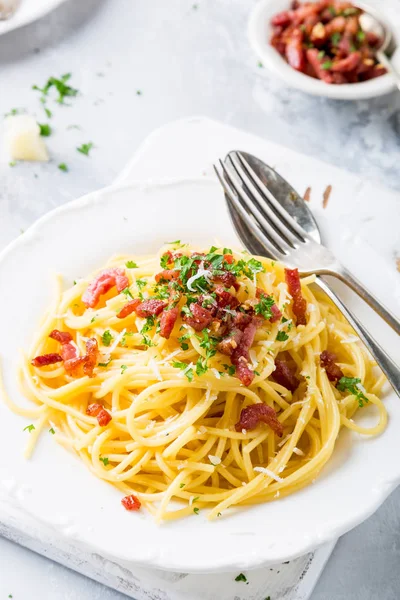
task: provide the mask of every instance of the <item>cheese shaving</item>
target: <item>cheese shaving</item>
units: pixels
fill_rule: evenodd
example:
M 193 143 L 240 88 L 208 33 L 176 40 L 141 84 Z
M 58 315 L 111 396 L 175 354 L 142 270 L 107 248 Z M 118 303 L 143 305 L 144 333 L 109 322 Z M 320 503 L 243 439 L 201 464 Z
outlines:
M 269 469 L 264 467 L 258 466 L 259 467 L 254 467 L 254 471 L 265 474 L 273 479 L 278 482 L 282 482 L 284 480 Z

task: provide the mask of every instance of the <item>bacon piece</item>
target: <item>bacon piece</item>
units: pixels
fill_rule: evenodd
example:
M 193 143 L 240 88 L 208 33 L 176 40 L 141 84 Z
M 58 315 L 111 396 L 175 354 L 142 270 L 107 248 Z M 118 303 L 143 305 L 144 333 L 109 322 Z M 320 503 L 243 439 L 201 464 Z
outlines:
M 191 316 L 184 315 L 183 320 L 197 331 L 200 331 L 209 326 L 213 318 L 213 316 L 211 312 L 197 303 L 192 303 L 189 308 L 193 315 Z
M 238 346 L 243 335 L 243 333 L 239 328 L 234 328 L 230 331 L 229 335 L 220 341 L 217 347 L 220 352 L 225 355 L 231 356 L 234 351 Z
M 125 304 L 122 309 L 118 312 L 116 316 L 121 319 L 126 317 L 133 313 L 141 302 L 141 300 L 139 299 L 134 299 Z
M 271 307 L 272 317 L 270 318 L 270 322 L 276 322 L 280 320 L 282 316 L 282 313 L 279 308 L 276 304 L 273 304 Z
M 178 278 L 180 274 L 179 270 L 172 269 L 170 270 L 164 270 L 159 273 L 155 275 L 155 280 L 158 284 L 161 281 L 171 281 Z
M 305 299 L 303 298 L 301 290 L 301 284 L 298 269 L 289 269 L 285 268 L 285 277 L 289 292 L 293 299 L 292 310 L 296 317 L 296 325 L 306 325 L 306 316 L 307 304 Z
M 141 503 L 138 498 L 134 495 L 133 494 L 128 496 L 127 496 L 122 499 L 121 502 L 125 509 L 129 511 L 138 511 L 141 507 Z
M 241 312 L 238 312 L 235 317 L 233 322 L 234 326 L 235 326 L 243 331 L 245 327 L 247 327 L 251 321 L 253 317 L 249 314 Z
M 135 309 L 136 313 L 139 317 L 146 318 L 150 316 L 155 316 L 160 314 L 167 305 L 167 303 L 161 300 L 157 299 L 151 299 L 141 302 Z
M 215 292 L 217 296 L 217 300 L 218 308 L 222 309 L 228 307 L 233 310 L 240 305 L 240 301 L 234 296 L 230 293 L 224 290 L 223 286 L 217 286 Z
M 292 18 L 292 13 L 288 11 L 283 11 L 283 12 L 276 14 L 271 20 L 271 25 L 275 27 L 276 26 L 284 27 L 288 26 L 291 22 Z
M 333 83 L 333 78 L 329 71 L 322 68 L 322 66 L 324 59 L 321 60 L 318 55 L 319 55 L 319 51 L 315 48 L 311 48 L 306 51 L 307 58 L 309 62 L 314 70 L 317 77 L 327 83 Z
M 31 364 L 36 367 L 41 367 L 49 365 L 54 364 L 63 360 L 60 354 L 54 353 L 51 353 L 42 355 L 36 357 L 31 360 Z
M 334 33 L 343 33 L 346 27 L 346 21 L 345 17 L 341 16 L 338 16 L 333 19 L 325 26 L 326 34 L 330 37 Z
M 342 72 L 346 73 L 355 70 L 361 62 L 361 52 L 353 52 L 348 56 L 333 63 L 331 68 L 332 72 Z
M 340 368 L 336 363 L 337 356 L 333 353 L 326 350 L 321 353 L 320 358 L 320 363 L 323 368 L 325 368 L 327 376 L 330 381 L 335 382 L 345 376 Z
M 273 373 L 273 377 L 276 382 L 286 388 L 292 392 L 296 390 L 300 382 L 299 381 L 294 373 L 286 362 L 282 360 L 275 360 L 275 365 L 276 369 Z
M 249 386 L 252 382 L 254 378 L 254 373 L 249 366 L 249 351 L 253 343 L 256 331 L 258 327 L 262 322 L 261 319 L 253 317 L 248 325 L 244 329 L 238 345 L 234 350 L 231 357 L 232 364 L 236 366 L 236 373 L 241 382 L 246 386 Z
M 374 78 L 379 77 L 387 73 L 387 71 L 383 65 L 379 64 L 378 64 L 366 73 L 364 75 L 363 80 L 369 80 Z
M 97 340 L 95 338 L 91 338 L 86 341 L 86 353 L 84 356 L 74 357 L 64 362 L 65 369 L 68 374 L 74 377 L 78 377 L 85 375 L 92 377 L 94 369 L 97 363 L 99 353 Z
M 160 336 L 168 340 L 170 336 L 174 327 L 179 314 L 179 310 L 177 306 L 163 311 L 161 316 L 160 323 Z
M 233 273 L 226 271 L 224 273 L 216 275 L 212 278 L 214 282 L 222 283 L 226 288 L 235 287 L 237 283 L 236 278 L 236 277 Z
M 98 274 L 88 287 L 82 296 L 83 303 L 88 307 L 94 308 L 97 304 L 99 302 L 100 296 L 106 294 L 111 289 L 116 286 L 118 292 L 120 292 L 129 286 L 129 280 L 122 268 L 111 268 L 105 270 Z
M 303 46 L 303 34 L 301 30 L 295 29 L 292 33 L 286 45 L 286 49 L 285 51 L 287 60 L 290 66 L 296 70 L 304 73 L 305 67 L 305 56 Z
M 90 416 L 97 417 L 98 422 L 100 426 L 104 427 L 113 419 L 109 412 L 105 410 L 103 406 L 97 403 L 93 403 L 88 406 L 86 412 Z
M 49 337 L 61 343 L 61 344 L 65 344 L 71 342 L 73 338 L 69 332 L 62 332 L 58 330 L 53 330 L 49 335 Z
M 60 351 L 63 360 L 66 361 L 77 357 L 77 348 L 71 343 L 64 343 L 66 344 L 62 344 Z
M 283 434 L 283 426 L 277 418 L 275 410 L 266 404 L 261 403 L 257 403 L 242 409 L 239 421 L 235 426 L 236 431 L 242 431 L 243 429 L 247 431 L 254 430 L 260 422 L 264 422 L 281 438 Z

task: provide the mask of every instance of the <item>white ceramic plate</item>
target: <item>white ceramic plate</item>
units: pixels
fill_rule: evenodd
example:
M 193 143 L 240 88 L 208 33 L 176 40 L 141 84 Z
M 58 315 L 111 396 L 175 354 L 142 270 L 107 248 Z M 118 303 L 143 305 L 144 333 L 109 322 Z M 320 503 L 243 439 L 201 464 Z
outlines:
M 67 0 L 20 0 L 21 2 L 20 6 L 14 15 L 10 18 L 4 21 L 0 21 L 0 35 L 8 32 L 35 21 L 36 20 L 41 18 Z
M 28 433 L 22 430 L 29 422 L 11 413 L 0 403 L 0 420 L 2 427 L 0 442 L 0 509 L 7 512 L 7 505 L 64 535 L 71 542 L 117 562 L 125 561 L 184 572 L 234 571 L 284 561 L 303 554 L 355 526 L 375 510 L 400 480 L 400 403 L 393 393 L 386 400 L 391 422 L 384 434 L 377 438 L 365 439 L 347 432 L 341 434 L 331 461 L 315 484 L 283 500 L 237 511 L 215 522 L 208 522 L 204 513 L 158 527 L 146 511 L 133 514 L 120 509 L 120 492 L 93 476 L 77 458 L 56 444 L 50 434 L 44 434 L 32 459 L 26 462 L 21 455 Z M 228 245 L 236 242 L 225 208 L 221 189 L 215 181 L 203 178 L 156 185 L 133 184 L 101 190 L 51 212 L 9 246 L 0 256 L 0 279 L 3 283 L 0 308 L 0 353 L 6 386 L 12 397 L 23 401 L 16 382 L 19 348 L 27 347 L 39 318 L 51 299 L 53 273 L 60 272 L 65 276 L 66 285 L 101 265 L 113 254 L 119 252 L 146 253 L 157 249 L 165 241 L 179 238 L 191 243 L 211 244 L 217 238 Z M 366 407 L 362 412 L 363 422 L 374 418 L 373 411 Z M 372 274 L 366 285 L 375 279 Z
M 271 18 L 276 14 L 289 8 L 291 0 L 261 0 L 255 6 L 250 15 L 248 26 L 248 35 L 251 46 L 266 68 L 291 86 L 313 95 L 322 96 L 335 99 L 354 100 L 364 99 L 387 94 L 395 89 L 395 84 L 391 75 L 387 74 L 369 81 L 354 84 L 336 85 L 327 84 L 322 81 L 308 76 L 293 69 L 275 49 L 269 43 L 272 31 L 270 24 Z M 400 67 L 400 53 L 398 49 L 392 58 L 395 66 Z M 382 14 L 381 19 L 389 26 L 386 18 Z

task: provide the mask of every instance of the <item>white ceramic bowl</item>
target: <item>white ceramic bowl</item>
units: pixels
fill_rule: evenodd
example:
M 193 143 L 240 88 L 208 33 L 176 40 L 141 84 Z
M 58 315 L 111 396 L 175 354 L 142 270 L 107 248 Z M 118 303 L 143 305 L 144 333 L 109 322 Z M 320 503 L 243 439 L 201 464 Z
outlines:
M 293 69 L 275 49 L 270 44 L 272 29 L 270 22 L 272 17 L 283 10 L 287 10 L 290 5 L 290 0 L 261 0 L 256 5 L 251 13 L 248 25 L 248 34 L 251 46 L 266 68 L 291 86 L 313 95 L 322 96 L 335 99 L 354 100 L 364 99 L 387 94 L 395 89 L 395 83 L 390 73 L 365 82 L 340 85 L 330 85 L 320 80 L 315 79 Z M 393 57 L 393 64 L 400 68 L 400 53 L 398 48 Z M 386 26 L 390 27 L 385 17 L 381 15 L 381 20 Z

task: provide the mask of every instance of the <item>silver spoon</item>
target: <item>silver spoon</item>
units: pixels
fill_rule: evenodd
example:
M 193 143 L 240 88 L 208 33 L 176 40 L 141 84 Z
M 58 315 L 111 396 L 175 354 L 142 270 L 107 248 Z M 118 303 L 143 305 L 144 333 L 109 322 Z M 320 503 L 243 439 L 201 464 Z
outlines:
M 393 54 L 396 46 L 394 40 L 394 38 L 389 26 L 379 14 L 378 12 L 365 5 L 362 3 L 358 3 L 355 5 L 364 11 L 359 18 L 360 26 L 364 33 L 372 33 L 379 37 L 382 41 L 380 46 L 375 51 L 375 55 L 377 59 L 395 79 L 396 86 L 400 91 L 400 74 L 395 68 L 390 58 Z
M 321 237 L 317 223 L 302 197 L 294 189 L 291 185 L 272 168 L 251 154 L 240 152 L 277 200 L 317 243 L 322 243 Z M 400 397 L 400 370 L 394 362 L 370 334 L 358 319 L 342 302 L 323 277 L 318 276 L 315 283 L 323 290 L 344 315 L 377 362 L 396 392 Z M 235 229 L 241 241 L 251 254 L 262 256 L 269 256 L 268 251 L 250 229 L 233 206 L 228 196 L 225 196 L 229 213 Z M 228 154 L 224 162 L 227 169 L 231 169 L 231 162 Z

